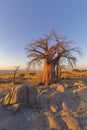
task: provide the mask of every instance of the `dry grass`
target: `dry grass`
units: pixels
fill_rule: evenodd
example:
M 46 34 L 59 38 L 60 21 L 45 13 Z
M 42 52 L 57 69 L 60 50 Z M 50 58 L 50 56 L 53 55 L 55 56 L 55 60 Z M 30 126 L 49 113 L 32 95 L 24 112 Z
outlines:
M 32 85 L 36 85 L 40 82 L 42 81 L 42 73 L 40 72 L 36 73 L 27 73 L 21 74 L 17 73 L 16 76 L 16 84 L 28 83 L 28 84 Z M 0 77 L 0 88 L 5 87 L 6 87 L 6 88 L 10 86 L 11 87 L 12 86 L 12 82 L 13 74 L 1 74 Z M 9 80 L 10 78 L 10 82 Z M 22 75 L 23 75 L 23 76 L 22 77 Z
M 73 78 L 80 78 L 87 77 L 87 71 L 80 71 L 76 72 L 72 71 L 66 71 L 62 72 L 61 78 L 62 77 L 63 78 L 70 78 L 68 79 Z
M 16 83 L 18 84 L 27 83 L 31 85 L 36 85 L 40 82 L 42 82 L 42 76 L 43 76 L 42 72 L 38 72 L 36 73 L 25 73 L 21 74 L 17 73 L 16 76 Z M 74 79 L 82 78 L 87 77 L 87 71 L 73 72 L 75 71 L 63 71 L 61 74 L 61 78 L 65 80 Z M 0 88 L 4 87 L 8 88 L 6 87 L 11 87 L 12 86 L 12 82 L 10 81 L 9 83 L 8 79 L 10 78 L 11 80 L 13 78 L 13 74 L 0 74 Z M 4 82 L 1 82 L 2 81 Z

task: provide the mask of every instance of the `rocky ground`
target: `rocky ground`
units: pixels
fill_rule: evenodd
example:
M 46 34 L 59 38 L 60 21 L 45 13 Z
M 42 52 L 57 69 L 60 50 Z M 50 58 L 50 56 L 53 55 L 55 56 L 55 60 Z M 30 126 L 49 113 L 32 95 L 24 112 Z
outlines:
M 11 88 L 9 87 L 6 88 L 2 87 L 0 89 L 0 130 L 87 130 L 87 80 L 84 78 L 85 79 L 63 80 L 58 83 L 53 84 L 48 86 L 38 85 L 40 86 L 35 86 L 22 85 L 15 86 L 15 89 L 11 91 Z M 4 96 L 10 91 L 12 92 L 6 97 Z M 26 87 L 27 86 L 28 86 L 28 92 L 27 94 Z M 3 102 L 4 108 L 2 105 Z M 4 99 L 3 101 L 3 97 L 5 97 Z

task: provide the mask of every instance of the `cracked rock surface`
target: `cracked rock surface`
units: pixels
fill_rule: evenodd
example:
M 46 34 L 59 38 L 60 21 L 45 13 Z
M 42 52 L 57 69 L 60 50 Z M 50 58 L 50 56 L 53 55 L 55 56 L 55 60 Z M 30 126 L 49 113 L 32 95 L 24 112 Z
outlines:
M 36 86 L 20 85 L 16 86 L 16 88 L 8 93 L 8 95 L 6 91 L 6 95 L 3 101 L 2 91 L 1 93 L 0 91 L 0 130 L 87 130 L 87 97 L 87 86 L 78 87 L 74 86 L 74 92 L 73 90 L 71 86 L 67 84 L 67 90 L 65 87 L 63 90 L 64 84 L 61 84 L 58 90 L 59 83 L 55 84 L 47 86 Z M 72 86 L 74 85 L 72 84 L 71 84 Z M 77 93 L 75 93 L 76 90 Z M 60 90 L 62 89 L 63 91 Z

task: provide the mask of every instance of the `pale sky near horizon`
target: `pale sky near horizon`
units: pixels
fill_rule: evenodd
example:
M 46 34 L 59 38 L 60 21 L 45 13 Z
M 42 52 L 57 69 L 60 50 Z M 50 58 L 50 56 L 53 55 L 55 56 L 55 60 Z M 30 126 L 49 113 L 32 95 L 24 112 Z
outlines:
M 13 66 L 20 65 L 24 66 L 28 60 L 26 56 L 26 52 L 24 49 L 25 45 L 32 42 L 32 41 L 37 39 L 45 34 L 49 34 L 52 29 L 54 29 L 57 31 L 58 35 L 61 35 L 66 36 L 69 40 L 73 40 L 74 42 L 73 41 L 74 46 L 78 46 L 78 47 L 82 48 L 83 54 L 82 58 L 78 60 L 78 63 L 76 69 L 77 67 L 86 68 L 87 66 L 87 0 L 0 0 L 0 70 L 5 69 L 11 69 L 15 67 Z

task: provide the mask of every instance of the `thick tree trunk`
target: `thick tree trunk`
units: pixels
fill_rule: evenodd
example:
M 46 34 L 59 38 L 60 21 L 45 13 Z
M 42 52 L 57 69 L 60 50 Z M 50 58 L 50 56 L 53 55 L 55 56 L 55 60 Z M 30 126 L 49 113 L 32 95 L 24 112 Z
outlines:
M 47 85 L 53 81 L 54 79 L 54 72 L 55 70 L 52 64 L 49 64 L 45 61 L 47 60 L 44 60 L 44 64 L 43 77 L 43 82 L 47 84 L 45 85 Z
M 57 64 L 56 71 L 57 75 L 57 79 L 60 79 L 61 77 L 61 66 L 60 68 L 59 64 Z

